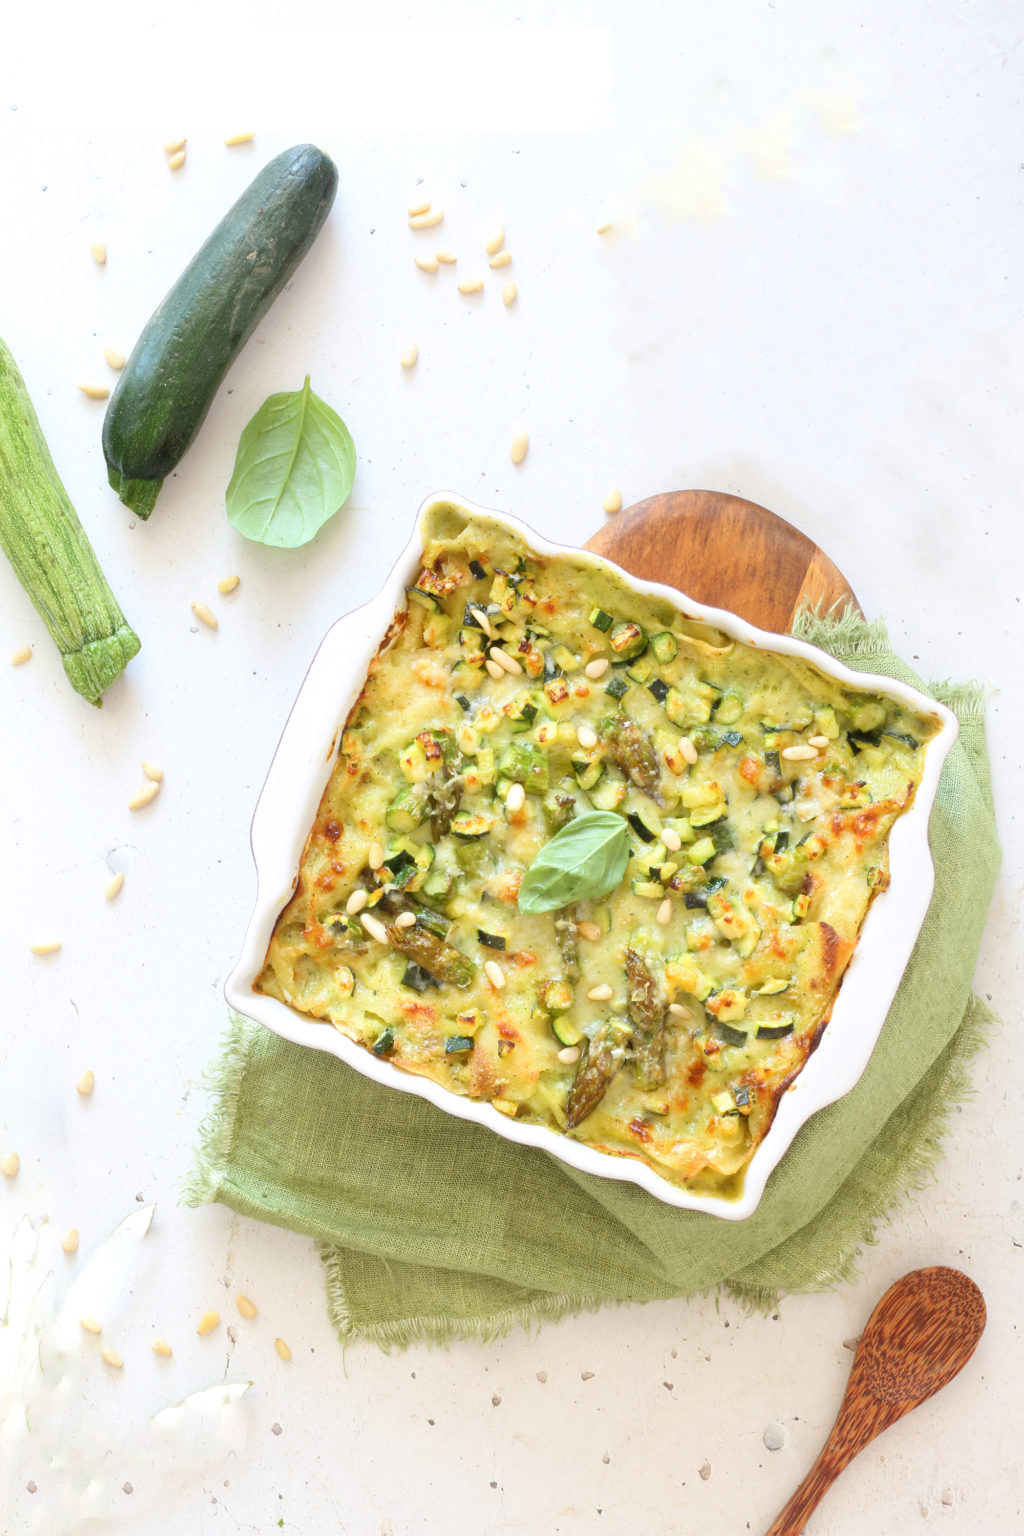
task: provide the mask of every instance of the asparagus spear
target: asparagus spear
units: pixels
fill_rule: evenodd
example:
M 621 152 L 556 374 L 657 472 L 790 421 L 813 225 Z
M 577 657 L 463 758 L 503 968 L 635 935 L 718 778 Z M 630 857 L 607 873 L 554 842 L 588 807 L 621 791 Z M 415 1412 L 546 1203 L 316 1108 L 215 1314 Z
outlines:
M 589 1042 L 581 1058 L 566 1104 L 566 1116 L 569 1129 L 575 1128 L 595 1109 L 623 1062 L 631 1032 L 630 1026 L 624 1021 L 613 1018 L 603 1021 Z
M 625 954 L 629 1019 L 632 1025 L 632 1071 L 638 1086 L 646 1090 L 659 1086 L 665 1081 L 665 1065 L 664 1061 L 666 1008 L 656 982 L 644 958 L 628 947 Z

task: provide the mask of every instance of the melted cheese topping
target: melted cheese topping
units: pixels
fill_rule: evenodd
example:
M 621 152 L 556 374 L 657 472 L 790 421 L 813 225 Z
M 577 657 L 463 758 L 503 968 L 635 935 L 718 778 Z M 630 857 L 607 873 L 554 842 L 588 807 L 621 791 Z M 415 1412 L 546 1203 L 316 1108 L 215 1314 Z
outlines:
M 872 896 L 887 884 L 887 833 L 912 800 L 936 718 L 912 714 L 885 697 L 848 689 L 803 661 L 742 645 L 574 557 L 539 557 L 506 528 L 451 508 L 434 510 L 419 578 L 374 661 L 342 735 L 339 755 L 303 853 L 294 897 L 279 916 L 256 989 L 329 1024 L 398 1068 L 609 1153 L 640 1158 L 670 1182 L 728 1193 L 770 1125 L 780 1093 L 802 1067 L 824 1027 Z M 533 916 L 517 909 L 522 876 L 554 831 L 589 809 L 615 810 L 628 820 L 633 848 L 624 880 L 608 897 Z

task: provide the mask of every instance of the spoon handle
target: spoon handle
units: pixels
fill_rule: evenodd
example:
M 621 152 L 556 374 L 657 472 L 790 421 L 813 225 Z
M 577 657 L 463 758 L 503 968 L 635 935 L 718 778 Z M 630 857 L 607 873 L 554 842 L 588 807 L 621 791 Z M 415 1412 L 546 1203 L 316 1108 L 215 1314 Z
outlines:
M 831 1444 L 827 1441 L 818 1458 L 766 1532 L 764 1536 L 800 1536 L 809 1517 L 845 1465 L 837 1463 L 829 1454 Z
M 798 1536 L 804 1529 L 807 1519 L 834 1481 L 863 1448 L 914 1404 L 876 1403 L 862 1390 L 856 1363 L 836 1420 L 814 1464 L 764 1536 Z

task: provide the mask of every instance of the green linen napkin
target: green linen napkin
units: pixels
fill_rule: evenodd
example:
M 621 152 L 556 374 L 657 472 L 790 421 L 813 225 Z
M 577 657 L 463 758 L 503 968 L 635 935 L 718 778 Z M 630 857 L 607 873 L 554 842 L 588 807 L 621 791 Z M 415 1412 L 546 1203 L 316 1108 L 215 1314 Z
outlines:
M 757 1305 L 771 1304 L 781 1293 L 822 1290 L 854 1275 L 857 1253 L 879 1223 L 933 1172 L 950 1109 L 967 1091 L 970 1058 L 986 1038 L 993 1017 L 969 988 L 999 862 L 981 698 L 979 687 L 942 685 L 925 690 L 955 710 L 961 733 L 946 763 L 929 827 L 937 883 L 929 913 L 868 1067 L 854 1090 L 810 1119 L 772 1176 L 757 1212 L 741 1223 L 668 1207 L 637 1187 L 577 1172 L 543 1152 L 509 1143 L 484 1128 L 455 1119 L 415 1096 L 378 1086 L 327 1054 L 297 1046 L 236 1015 L 210 1079 L 215 1103 L 202 1130 L 197 1169 L 185 1188 L 188 1204 L 220 1201 L 235 1211 L 314 1236 L 324 1264 L 330 1313 L 342 1340 L 371 1339 L 386 1347 L 415 1339 L 490 1338 L 513 1327 L 612 1302 L 687 1296 L 719 1286 Z M 924 685 L 891 650 L 884 625 L 847 616 L 824 620 L 804 615 L 796 632 L 857 668 Z

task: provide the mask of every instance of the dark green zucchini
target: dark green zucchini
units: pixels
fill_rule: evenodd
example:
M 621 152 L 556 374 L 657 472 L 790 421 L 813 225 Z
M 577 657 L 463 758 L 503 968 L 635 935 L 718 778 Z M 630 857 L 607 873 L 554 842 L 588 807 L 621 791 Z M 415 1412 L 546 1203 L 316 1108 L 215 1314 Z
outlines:
M 126 505 L 144 519 L 150 515 L 164 478 L 176 467 L 194 438 L 231 363 L 313 243 L 333 203 L 338 179 L 336 166 L 326 154 L 309 144 L 294 147 L 272 159 L 230 209 L 148 321 L 121 375 L 104 418 L 102 440 L 110 484 Z

